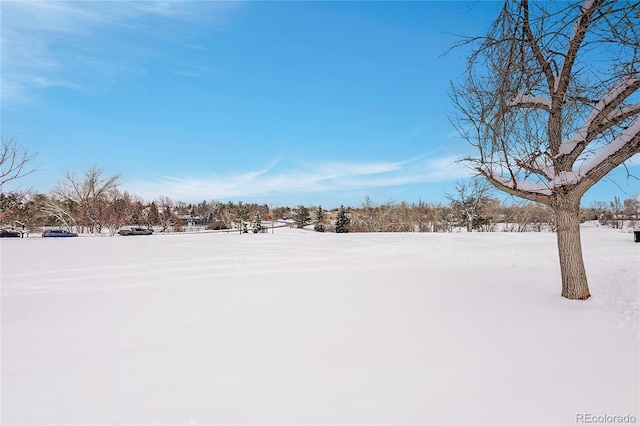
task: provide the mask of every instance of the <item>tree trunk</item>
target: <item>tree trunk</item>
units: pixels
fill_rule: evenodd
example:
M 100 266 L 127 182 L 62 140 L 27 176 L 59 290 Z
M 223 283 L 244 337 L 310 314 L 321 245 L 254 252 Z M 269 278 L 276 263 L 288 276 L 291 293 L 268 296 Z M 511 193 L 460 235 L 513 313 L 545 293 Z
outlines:
M 562 283 L 562 296 L 569 299 L 582 300 L 588 299 L 590 295 L 583 259 L 580 235 L 579 201 L 569 203 L 565 202 L 561 202 L 554 206 L 554 211 L 557 223 L 557 241 L 559 253 L 560 264 Z

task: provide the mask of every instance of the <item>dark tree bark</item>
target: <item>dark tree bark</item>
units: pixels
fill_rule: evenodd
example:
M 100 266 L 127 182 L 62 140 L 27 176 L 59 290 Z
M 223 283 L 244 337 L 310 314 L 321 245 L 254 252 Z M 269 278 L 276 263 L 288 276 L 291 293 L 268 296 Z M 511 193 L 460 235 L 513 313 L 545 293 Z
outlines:
M 573 299 L 584 300 L 590 297 L 590 293 L 583 258 L 582 251 L 579 213 L 580 215 L 580 207 L 579 203 L 573 202 L 567 202 L 563 200 L 559 202 L 553 207 L 555 214 L 557 230 L 557 243 L 560 261 L 562 282 L 562 296 L 569 299 Z

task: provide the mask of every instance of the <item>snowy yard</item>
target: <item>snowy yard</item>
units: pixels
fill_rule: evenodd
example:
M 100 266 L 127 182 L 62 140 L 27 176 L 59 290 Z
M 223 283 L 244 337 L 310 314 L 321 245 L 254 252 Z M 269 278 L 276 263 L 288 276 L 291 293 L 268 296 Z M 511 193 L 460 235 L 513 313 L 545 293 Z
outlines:
M 582 232 L 585 257 L 593 297 L 584 303 L 560 298 L 560 277 L 554 233 L 428 234 L 325 234 L 280 228 L 273 234 L 206 234 L 54 239 L 10 239 L 0 242 L 2 330 L 1 410 L 2 424 L 493 424 L 576 424 L 578 414 L 639 416 L 639 326 L 640 244 L 634 244 L 632 234 L 589 226 Z

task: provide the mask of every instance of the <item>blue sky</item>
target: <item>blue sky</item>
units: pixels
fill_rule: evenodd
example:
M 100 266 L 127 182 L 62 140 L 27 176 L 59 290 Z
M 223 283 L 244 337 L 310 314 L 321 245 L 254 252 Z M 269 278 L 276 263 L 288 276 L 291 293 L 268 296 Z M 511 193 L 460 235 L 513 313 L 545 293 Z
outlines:
M 209 200 L 258 202 L 276 205 L 358 205 L 368 196 L 376 201 L 438 201 L 471 173 L 454 160 L 473 152 L 460 140 L 447 118 L 453 107 L 446 93 L 450 81 L 463 74 L 465 50 L 441 56 L 456 40 L 455 34 L 482 35 L 501 6 L 499 2 L 155 2 L 90 1 L 1 2 L 2 22 L 2 135 L 16 137 L 23 146 L 38 154 L 39 171 L 13 184 L 41 191 L 50 191 L 67 171 L 79 174 L 96 163 L 108 175 L 120 173 L 123 188 L 150 201 L 160 196 L 187 202 Z M 628 180 L 623 168 L 586 194 L 582 204 L 636 196 L 640 190 L 636 180 Z

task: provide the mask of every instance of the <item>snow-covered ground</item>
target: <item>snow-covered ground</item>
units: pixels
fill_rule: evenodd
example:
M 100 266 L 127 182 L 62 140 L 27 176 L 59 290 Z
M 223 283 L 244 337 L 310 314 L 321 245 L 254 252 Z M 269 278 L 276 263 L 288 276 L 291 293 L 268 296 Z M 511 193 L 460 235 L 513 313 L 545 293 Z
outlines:
M 631 233 L 587 226 L 582 233 L 585 257 L 593 297 L 584 303 L 560 298 L 560 277 L 554 233 L 409 234 L 326 234 L 279 228 L 275 233 L 241 235 L 233 233 L 56 239 L 6 239 L 0 242 L 2 311 L 1 416 L 5 424 L 580 424 L 580 415 L 634 416 L 639 422 L 639 327 L 640 244 L 635 244 Z

